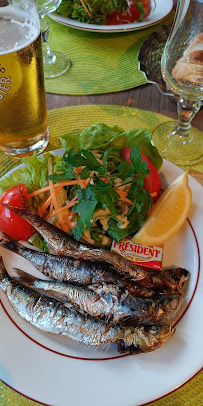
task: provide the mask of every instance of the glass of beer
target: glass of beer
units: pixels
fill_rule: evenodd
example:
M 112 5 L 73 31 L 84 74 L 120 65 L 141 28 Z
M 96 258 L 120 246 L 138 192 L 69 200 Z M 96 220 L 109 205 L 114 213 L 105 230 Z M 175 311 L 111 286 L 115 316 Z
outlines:
M 41 152 L 48 145 L 49 136 L 45 90 L 44 83 L 42 50 L 40 28 L 40 23 L 35 0 L 26 0 L 22 2 L 17 0 L 0 0 L 0 149 L 7 154 L 14 157 L 20 158 L 27 155 L 31 155 L 34 151 Z

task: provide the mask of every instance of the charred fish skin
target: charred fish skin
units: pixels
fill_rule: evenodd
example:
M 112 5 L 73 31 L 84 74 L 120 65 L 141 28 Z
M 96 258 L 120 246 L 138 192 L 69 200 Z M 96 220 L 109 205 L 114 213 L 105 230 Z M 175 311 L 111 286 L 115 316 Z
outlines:
M 133 328 L 131 327 L 109 326 L 99 320 L 85 317 L 72 308 L 68 309 L 55 300 L 51 300 L 23 287 L 10 277 L 6 272 L 2 259 L 0 259 L 0 286 L 7 296 L 9 301 L 18 314 L 23 318 L 39 329 L 47 332 L 61 335 L 83 344 L 97 346 L 104 344 L 114 343 L 122 346 L 122 351 L 127 351 L 129 344 L 131 352 L 145 352 L 152 351 L 162 346 L 165 342 L 175 331 L 174 327 L 162 326 L 164 327 L 154 326 L 153 328 L 139 327 Z
M 182 290 L 183 287 L 185 282 L 187 281 L 189 277 L 189 273 L 186 269 L 182 268 L 174 268 L 172 269 L 165 269 L 164 271 L 158 272 L 153 271 L 149 273 L 150 278 L 150 282 L 149 279 L 147 280 L 145 286 L 151 289 L 152 285 L 154 289 L 169 289 L 173 291 L 178 291 Z M 140 283 L 145 283 L 145 281 L 144 281 Z
M 3 236 L 0 240 L 0 246 L 18 254 L 30 261 L 40 272 L 51 278 L 58 280 L 66 281 L 70 283 L 81 285 L 85 285 L 106 283 L 110 283 L 118 285 L 123 289 L 127 289 L 128 291 L 136 296 L 149 298 L 156 296 L 160 293 L 171 293 L 174 291 L 180 291 L 187 280 L 189 275 L 188 271 L 182 268 L 165 270 L 161 272 L 148 270 L 148 277 L 142 280 L 134 282 L 134 280 L 127 278 L 123 278 L 108 264 L 90 261 L 78 260 L 73 258 L 45 253 L 25 247 L 21 244 L 3 233 Z
M 133 294 L 137 296 L 150 297 L 157 295 L 157 292 L 151 288 L 147 288 L 143 286 L 133 283 L 129 278 L 122 279 L 110 265 L 97 262 L 73 259 L 73 258 L 50 254 L 51 253 L 46 253 L 25 247 L 4 233 L 2 233 L 2 237 L 0 240 L 0 246 L 1 246 L 23 257 L 29 261 L 42 273 L 50 278 L 80 285 L 96 285 L 104 283 L 110 283 L 118 285 L 124 289 L 128 289 Z
M 132 354 L 145 353 L 153 351 L 161 347 L 175 332 L 175 328 L 169 326 L 165 327 L 157 326 L 143 326 L 141 327 L 136 327 L 134 328 L 130 327 L 126 328 L 124 340 L 120 342 L 117 346 L 118 347 L 118 351 L 122 353 L 129 352 Z
M 122 291 L 118 286 L 110 284 L 104 284 L 98 287 L 89 285 L 89 289 L 82 287 L 74 286 L 63 282 L 47 281 L 40 280 L 27 274 L 23 271 L 17 270 L 18 276 L 18 281 L 28 287 L 42 294 L 47 294 L 52 297 L 63 302 L 70 303 L 79 311 L 87 314 L 93 317 L 101 319 L 113 324 L 122 323 L 127 320 L 133 320 L 138 323 L 147 324 L 169 325 L 176 316 L 182 303 L 182 294 L 165 295 L 155 299 L 138 298 L 132 295 L 127 291 Z
M 123 337 L 123 333 L 121 327 L 110 327 L 107 332 L 107 325 L 99 320 L 92 319 L 77 312 L 73 307 L 69 309 L 63 306 L 63 304 L 55 300 L 41 295 L 21 285 L 7 274 L 1 260 L 0 267 L 0 286 L 7 296 L 8 299 L 15 311 L 23 318 L 39 329 L 47 332 L 66 336 L 74 341 L 88 345 L 95 345 L 97 346 L 103 343 L 105 344 L 121 340 Z
M 118 285 L 122 288 L 127 290 L 136 296 L 151 297 L 158 294 L 157 292 L 151 288 L 147 288 L 143 286 L 136 284 L 131 280 L 127 278 L 121 278 L 119 275 L 109 264 L 83 260 L 74 259 L 74 258 L 50 254 L 25 247 L 24 246 L 7 235 L 2 232 L 2 237 L 0 240 L 0 246 L 1 246 L 23 257 L 29 261 L 42 273 L 50 278 L 80 285 L 97 285 L 103 283 L 110 283 Z
M 133 263 L 116 253 L 102 249 L 103 248 L 97 249 L 92 246 L 84 244 L 75 240 L 73 237 L 58 228 L 52 224 L 47 222 L 37 214 L 21 192 L 22 203 L 24 207 L 21 208 L 3 203 L 3 205 L 26 220 L 38 231 L 53 250 L 58 254 L 64 256 L 70 256 L 74 258 L 108 263 L 114 267 L 121 275 L 130 276 L 136 280 L 140 280 L 148 277 L 145 269 Z
M 111 269 L 107 264 L 97 262 L 74 259 L 74 258 L 50 254 L 25 247 L 21 244 L 3 233 L 3 238 L 0 239 L 0 246 L 1 246 L 23 257 L 29 261 L 42 273 L 51 278 L 81 285 L 85 285 L 94 284 L 102 282 L 114 282 L 117 275 Z
M 0 241 L 0 245 L 8 249 L 21 255 L 33 263 L 36 268 L 47 276 L 55 279 L 62 280 L 83 285 L 95 284 L 103 282 L 110 283 L 118 283 L 121 287 L 126 288 L 133 294 L 138 296 L 151 297 L 157 294 L 156 290 L 163 291 L 167 289 L 177 291 L 181 290 L 189 275 L 188 271 L 182 268 L 165 270 L 161 272 L 145 269 L 144 272 L 137 267 L 137 276 L 127 277 L 123 274 L 119 276 L 113 268 L 113 264 L 99 263 L 96 261 L 92 261 L 80 259 L 76 259 L 64 256 L 43 253 L 26 248 L 13 240 L 9 237 L 4 235 Z M 110 254 L 107 250 L 104 254 Z M 118 255 L 119 259 L 124 258 Z M 129 266 L 130 261 L 126 260 Z M 56 228 L 57 232 L 61 230 Z M 37 216 L 35 212 L 33 213 Z

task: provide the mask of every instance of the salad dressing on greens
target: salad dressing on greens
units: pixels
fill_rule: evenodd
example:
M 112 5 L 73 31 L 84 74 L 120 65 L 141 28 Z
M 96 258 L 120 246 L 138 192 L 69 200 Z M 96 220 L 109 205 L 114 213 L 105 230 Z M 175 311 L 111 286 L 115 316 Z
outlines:
M 159 170 L 162 160 L 157 150 L 151 143 L 149 130 L 134 129 L 127 132 L 116 126 L 109 127 L 101 122 L 83 130 L 80 135 L 66 134 L 61 139 L 64 150 L 63 157 L 53 155 L 48 153 L 39 158 L 35 155 L 24 158 L 22 161 L 27 167 L 16 170 L 8 177 L 3 179 L 0 183 L 1 193 L 12 186 L 24 183 L 27 187 L 28 196 L 34 209 L 46 220 L 72 235 L 77 240 L 84 240 L 98 247 L 104 247 L 110 249 L 112 240 L 119 241 L 137 231 L 145 222 L 153 202 L 150 192 L 144 188 L 144 180 L 149 173 L 147 162 L 142 160 L 141 152 L 147 156 Z M 47 244 L 39 234 L 35 233 L 28 241 L 44 251 L 48 250 Z M 131 148 L 131 162 L 123 160 L 121 151 L 126 148 Z

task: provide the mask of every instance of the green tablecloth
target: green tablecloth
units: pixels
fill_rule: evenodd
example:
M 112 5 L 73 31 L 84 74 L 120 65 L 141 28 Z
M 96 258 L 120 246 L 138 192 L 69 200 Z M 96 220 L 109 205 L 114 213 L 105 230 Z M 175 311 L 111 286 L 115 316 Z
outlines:
M 50 142 L 46 150 L 52 150 L 60 147 L 59 137 L 65 133 L 77 130 L 79 131 L 92 124 L 98 122 L 103 122 L 109 125 L 117 124 L 125 129 L 140 128 L 146 128 L 151 129 L 160 123 L 169 119 L 167 117 L 151 112 L 132 108 L 128 108 L 120 106 L 104 105 L 86 105 L 81 106 L 76 106 L 49 111 Z M 199 373 L 196 377 L 179 389 L 164 398 L 153 403 L 153 406 L 199 406 L 203 405 L 203 373 Z M 4 384 L 0 384 L 0 406 L 20 406 L 36 405 L 38 404 L 24 397 L 12 390 Z M 20 162 L 10 158 L 0 152 L 0 171 L 2 175 L 15 166 Z M 193 169 L 203 172 L 203 160 L 197 164 L 192 166 Z
M 70 28 L 48 18 L 50 26 L 49 43 L 51 50 L 61 52 L 68 56 L 71 61 L 71 68 L 59 77 L 45 80 L 46 91 L 51 93 L 73 95 L 86 95 L 101 94 L 121 91 L 143 85 L 147 83 L 144 74 L 139 71 L 137 58 L 140 47 L 147 36 L 163 24 L 171 21 L 173 14 L 160 23 L 148 28 L 130 32 L 112 33 L 105 33 L 89 32 Z

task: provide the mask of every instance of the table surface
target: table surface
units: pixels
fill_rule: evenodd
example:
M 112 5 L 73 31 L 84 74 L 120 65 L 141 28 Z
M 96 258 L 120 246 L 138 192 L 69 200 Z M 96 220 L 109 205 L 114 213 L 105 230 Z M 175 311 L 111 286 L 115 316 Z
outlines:
M 177 110 L 176 103 L 173 102 L 171 97 L 161 94 L 161 93 L 155 84 L 147 84 L 139 87 L 121 92 L 97 95 L 85 96 L 71 96 L 63 95 L 47 94 L 47 108 L 52 109 L 56 108 L 76 105 L 99 104 L 104 104 L 119 105 L 138 108 L 151 111 L 165 115 L 173 119 L 177 119 Z M 203 107 L 198 113 L 197 113 L 192 122 L 192 125 L 202 131 L 203 131 Z
M 161 94 L 161 93 L 155 84 L 147 84 L 149 85 L 140 86 L 136 88 L 120 92 L 106 94 L 86 96 L 68 96 L 51 94 L 47 94 L 47 108 L 50 109 L 61 107 L 71 106 L 75 105 L 92 104 L 104 104 L 119 105 L 138 108 L 151 111 L 165 115 L 176 120 L 177 116 L 177 111 L 176 104 L 172 101 L 171 97 Z M 203 107 L 201 110 L 197 113 L 192 122 L 193 126 L 203 131 Z M 176 7 L 177 1 L 178 0 L 174 0 L 174 11 Z

